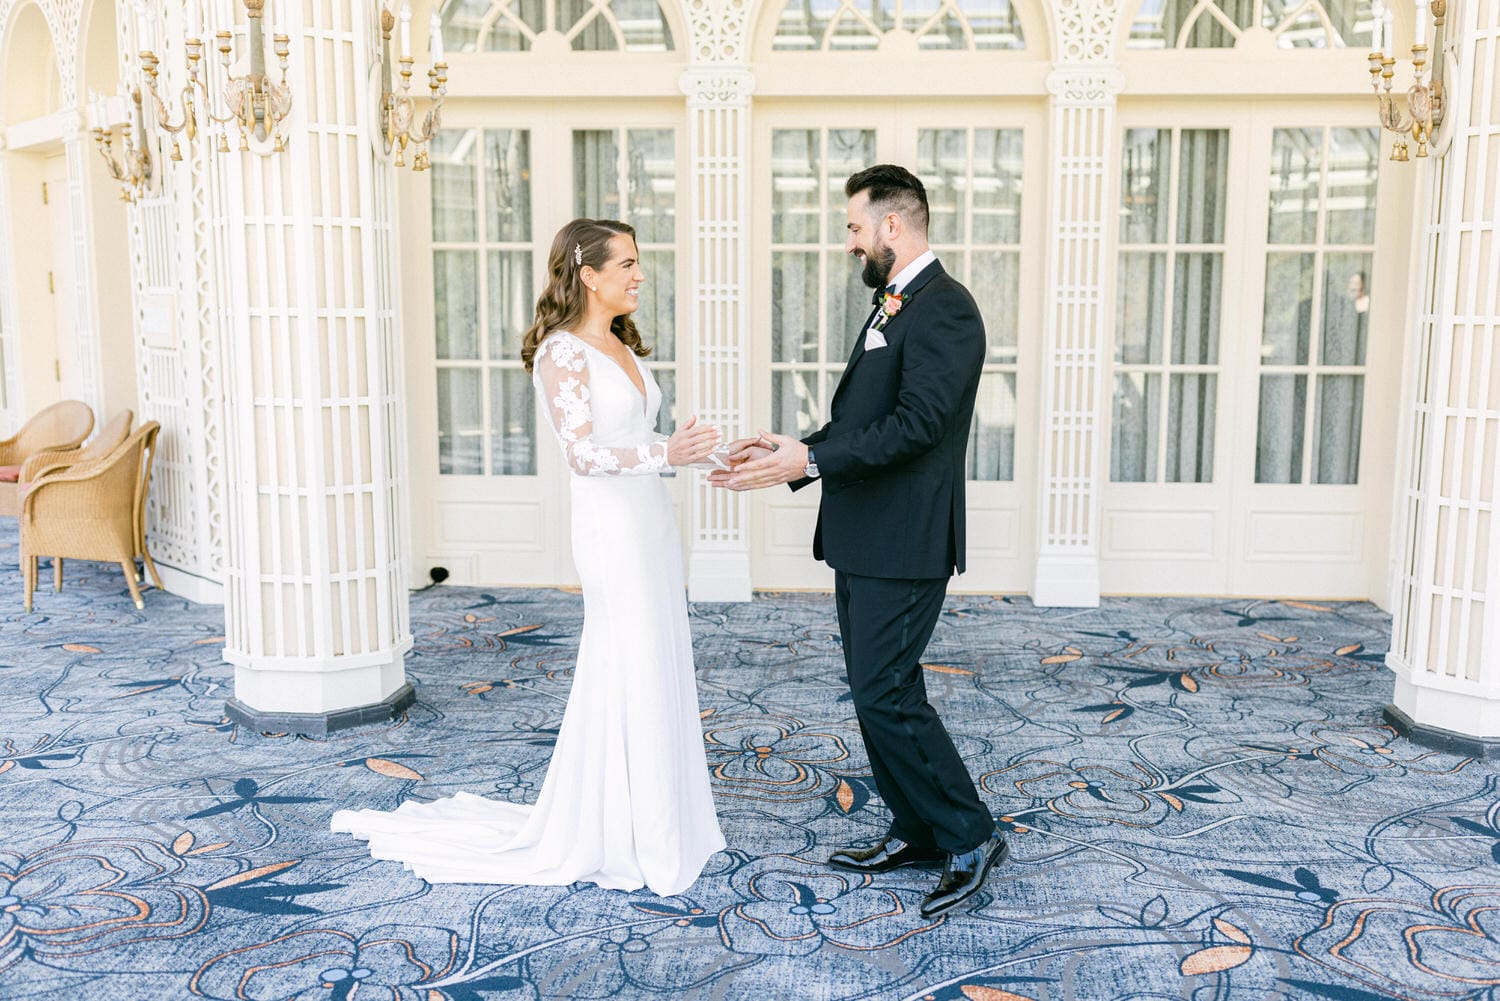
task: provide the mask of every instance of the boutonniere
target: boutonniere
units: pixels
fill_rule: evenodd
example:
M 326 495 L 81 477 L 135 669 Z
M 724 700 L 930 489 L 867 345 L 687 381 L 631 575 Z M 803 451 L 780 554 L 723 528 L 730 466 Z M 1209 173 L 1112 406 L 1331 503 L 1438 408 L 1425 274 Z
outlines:
M 880 313 L 874 324 L 874 329 L 879 330 L 883 329 L 890 319 L 900 311 L 904 304 L 904 296 L 900 293 L 885 293 L 880 305 Z

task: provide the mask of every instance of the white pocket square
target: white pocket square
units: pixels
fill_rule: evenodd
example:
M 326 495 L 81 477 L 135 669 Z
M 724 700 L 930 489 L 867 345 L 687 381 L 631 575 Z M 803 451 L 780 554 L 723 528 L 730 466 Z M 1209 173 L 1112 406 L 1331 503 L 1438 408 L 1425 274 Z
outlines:
M 868 352 L 874 350 L 888 346 L 887 342 L 881 331 L 875 329 L 871 329 L 866 332 L 864 350 Z

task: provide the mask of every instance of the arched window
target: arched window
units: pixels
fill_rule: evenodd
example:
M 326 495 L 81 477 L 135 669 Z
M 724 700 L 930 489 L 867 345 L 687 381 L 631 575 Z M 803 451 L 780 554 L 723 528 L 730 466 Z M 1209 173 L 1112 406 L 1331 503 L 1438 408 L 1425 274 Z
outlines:
M 442 8 L 443 36 L 450 46 L 462 52 L 507 52 L 530 51 L 538 35 L 549 31 L 561 34 L 575 51 L 610 51 L 655 52 L 669 51 L 674 47 L 670 26 L 657 0 L 459 0 L 453 0 Z
M 920 50 L 988 50 L 1025 49 L 1021 22 L 1009 0 L 847 0 L 790 0 L 780 15 L 772 47 L 776 51 L 855 51 L 877 49 L 884 34 L 897 30 L 912 33 Z
M 1373 16 L 1371 0 L 1144 0 L 1133 21 L 1127 47 L 1139 49 L 1206 48 L 1232 48 L 1247 29 L 1261 27 L 1272 33 L 1279 48 L 1322 48 L 1368 46 L 1372 37 Z

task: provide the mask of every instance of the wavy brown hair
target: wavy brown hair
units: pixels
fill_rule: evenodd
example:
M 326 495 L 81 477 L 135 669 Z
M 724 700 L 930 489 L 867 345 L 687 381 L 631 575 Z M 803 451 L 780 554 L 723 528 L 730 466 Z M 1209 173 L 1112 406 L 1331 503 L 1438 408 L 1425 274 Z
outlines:
M 608 263 L 609 243 L 616 235 L 626 235 L 635 243 L 635 229 L 620 221 L 579 218 L 567 223 L 555 236 L 548 258 L 548 281 L 536 303 L 534 321 L 524 336 L 521 357 L 528 373 L 532 370 L 534 357 L 546 336 L 554 330 L 572 330 L 586 313 L 585 287 L 580 274 L 584 265 L 600 270 Z M 613 318 L 609 329 L 638 356 L 647 356 L 651 349 L 645 346 L 630 314 L 623 314 Z

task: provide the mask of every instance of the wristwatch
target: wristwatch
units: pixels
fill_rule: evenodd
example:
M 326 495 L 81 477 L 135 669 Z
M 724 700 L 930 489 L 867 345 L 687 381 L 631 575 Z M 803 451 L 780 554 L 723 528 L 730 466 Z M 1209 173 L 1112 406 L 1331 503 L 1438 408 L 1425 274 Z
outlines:
M 816 478 L 820 476 L 812 448 L 809 447 L 807 455 L 807 463 L 804 470 L 804 476 L 811 478 Z

